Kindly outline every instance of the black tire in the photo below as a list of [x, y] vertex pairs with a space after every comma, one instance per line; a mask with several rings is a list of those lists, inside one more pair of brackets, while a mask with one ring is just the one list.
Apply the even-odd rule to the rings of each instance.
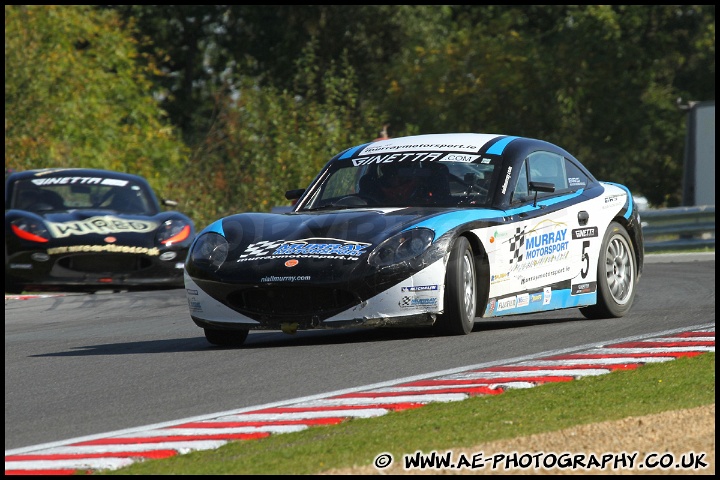
[[205, 336], [208, 342], [214, 345], [224, 347], [239, 347], [244, 343], [249, 333], [249, 330], [225, 330], [205, 328], [204, 329]]
[[637, 272], [635, 252], [630, 238], [623, 226], [616, 222], [611, 222], [604, 236], [597, 267], [597, 304], [579, 309], [587, 319], [614, 318], [622, 317], [630, 310], [635, 296], [637, 280]]
[[10, 280], [6, 276], [5, 283], [5, 293], [12, 294], [22, 294], [24, 290], [24, 286], [22, 285], [17, 284], [11, 280]]
[[465, 237], [458, 237], [454, 244], [450, 254], [446, 272], [444, 307], [444, 313], [438, 316], [435, 326], [437, 332], [446, 335], [467, 335], [473, 330], [476, 313], [477, 293], [477, 282], [476, 269], [473, 252], [469, 242]]

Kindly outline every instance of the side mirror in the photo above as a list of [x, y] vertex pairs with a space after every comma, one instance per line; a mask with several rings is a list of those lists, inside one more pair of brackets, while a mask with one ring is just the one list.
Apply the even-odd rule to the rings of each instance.
[[295, 190], [290, 190], [285, 192], [285, 198], [289, 200], [298, 200], [302, 195], [305, 191], [305, 189], [293, 189]]
[[555, 190], [555, 184], [547, 182], [541, 182], [531, 181], [527, 184], [530, 191], [535, 191], [534, 200], [533, 206], [537, 206], [537, 192], [553, 193]]

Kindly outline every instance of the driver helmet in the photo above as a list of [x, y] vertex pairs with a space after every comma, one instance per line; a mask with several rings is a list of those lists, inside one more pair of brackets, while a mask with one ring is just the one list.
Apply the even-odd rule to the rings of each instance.
[[379, 166], [379, 187], [386, 200], [394, 202], [400, 202], [405, 201], [411, 198], [421, 184], [420, 178], [417, 173], [412, 163], [387, 163]]

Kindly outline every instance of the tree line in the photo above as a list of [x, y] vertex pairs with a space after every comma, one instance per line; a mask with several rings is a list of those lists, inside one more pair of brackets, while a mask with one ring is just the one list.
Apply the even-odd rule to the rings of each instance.
[[284, 191], [306, 186], [332, 155], [348, 147], [374, 139], [386, 124], [391, 136], [448, 132], [484, 132], [534, 137], [557, 143], [574, 154], [602, 180], [621, 182], [648, 198], [653, 207], [673, 207], [681, 203], [687, 112], [679, 107], [685, 102], [715, 100], [715, 5], [478, 5], [318, 5], [308, 6], [208, 5], [107, 5], [101, 6], [5, 5], [5, 168], [76, 167], [105, 168], [145, 175], [160, 195], [180, 201], [180, 208], [202, 227], [223, 215], [244, 211], [269, 211], [273, 206], [287, 204]]

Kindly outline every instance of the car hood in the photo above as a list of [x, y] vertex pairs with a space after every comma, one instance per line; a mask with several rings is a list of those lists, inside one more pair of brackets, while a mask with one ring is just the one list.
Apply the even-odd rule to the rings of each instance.
[[195, 277], [216, 281], [237, 283], [263, 281], [282, 272], [310, 276], [315, 280], [339, 281], [357, 276], [366, 276], [376, 269], [367, 262], [368, 257], [383, 241], [404, 230], [421, 227], [435, 231], [433, 243], [420, 257], [384, 267], [377, 267], [386, 275], [393, 272], [400, 276], [419, 270], [443, 257], [447, 251], [447, 243], [452, 240], [455, 226], [459, 223], [470, 222], [473, 228], [488, 224], [488, 217], [498, 217], [498, 211], [414, 207], [409, 208], [357, 209], [302, 213], [244, 213], [226, 217], [208, 226], [197, 238], [201, 238], [204, 233], [214, 232], [224, 236], [228, 242], [227, 260], [219, 268], [208, 270], [188, 262], [188, 273]]
[[317, 243], [323, 240], [332, 240], [351, 243], [361, 243], [375, 246], [387, 238], [426, 219], [439, 215], [444, 211], [439, 209], [402, 208], [398, 209], [382, 209], [344, 210], [328, 212], [291, 213], [275, 214], [254, 213], [238, 214], [224, 218], [221, 222], [222, 233], [231, 245], [243, 246], [259, 242], [303, 242]]

